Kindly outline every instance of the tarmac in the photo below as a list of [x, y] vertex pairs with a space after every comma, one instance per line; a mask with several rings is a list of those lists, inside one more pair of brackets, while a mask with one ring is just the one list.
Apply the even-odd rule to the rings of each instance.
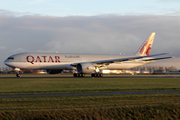
[[[105, 75], [102, 77], [92, 77], [95, 78], [180, 78], [180, 75]], [[0, 77], [0, 79], [9, 79], [13, 78], [14, 79], [22, 79], [37, 78], [37, 79], [40, 78], [93, 78], [89, 76], [81, 77], [73, 77], [73, 75], [71, 76], [72, 75], [68, 75], [68, 77], [67, 76], [63, 76], [59, 75], [58, 77], [56, 76], [57, 77], [52, 76], [48, 76], [48, 77], [47, 76], [43, 77], [23, 77], [23, 74], [22, 77]]]

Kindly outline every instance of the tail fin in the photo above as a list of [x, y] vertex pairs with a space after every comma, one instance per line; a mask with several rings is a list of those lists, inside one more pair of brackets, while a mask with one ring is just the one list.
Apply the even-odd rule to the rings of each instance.
[[150, 35], [143, 44], [135, 55], [140, 56], [146, 56], [150, 55], [151, 50], [155, 35], [155, 32], [151, 33]]

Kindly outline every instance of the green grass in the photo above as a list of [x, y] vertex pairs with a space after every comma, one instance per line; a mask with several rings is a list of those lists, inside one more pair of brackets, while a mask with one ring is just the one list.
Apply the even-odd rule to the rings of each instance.
[[0, 111], [15, 111], [13, 110], [20, 111], [30, 111], [34, 110], [38, 111], [45, 110], [53, 110], [74, 109], [101, 109], [106, 108], [127, 107], [132, 107], [139, 106], [137, 107], [150, 106], [162, 105], [169, 104], [167, 105], [175, 104], [180, 105], [180, 94], [144, 94], [142, 95], [108, 95], [88, 96], [75, 96], [55, 97], [32, 97], [12, 98], [0, 98]]
[[0, 79], [0, 93], [1, 95], [6, 94], [27, 94], [56, 93], [79, 93], [100, 92], [112, 92], [133, 91], [167, 91], [180, 90], [180, 78], [52, 78], [52, 75], [51, 78], [47, 77], [47, 78], [3, 78]]
[[1, 112], [0, 114], [1, 120], [179, 120], [180, 118], [180, 106], [172, 105], [165, 105], [161, 106], [155, 106], [135, 107], [131, 108], [127, 107], [123, 108], [122, 107], [118, 108], [97, 109], [85, 110], [80, 110], [82, 109], [76, 110], [58, 110], [38, 111], [26, 111], [20, 112], [22, 111], [10, 112]]
[[[54, 119], [73, 120], [77, 120], [81, 119], [86, 120], [111, 119], [127, 119], [142, 120], [147, 119], [151, 120], [162, 119], [180, 119], [180, 94], [149, 94], [127, 95], [108, 95], [86, 96], [72, 96], [50, 97], [40, 97], [0, 98], [0, 120], [16, 120], [14, 119], [22, 120], [26, 119], [28, 120], [32, 120], [36, 119], [41, 120], [45, 119], [49, 120]], [[55, 75], [56, 78], [52, 78], [52, 75], [44, 75], [48, 78], [13, 78], [14, 76], [1, 75], [0, 77], [13, 77], [11, 78], [0, 78], [0, 94], [33, 94], [56, 93], [77, 93], [100, 92], [111, 92], [134, 91], [143, 91], [176, 90], [180, 90], [180, 78], [57, 78], [60, 75]], [[41, 75], [25, 75], [25, 77], [44, 77]], [[62, 76], [66, 77], [66, 75]]]
[[42, 97], [20, 98], [0, 98], [0, 118], [9, 119], [20, 119], [18, 120], [25, 119], [73, 119], [71, 120], [78, 119], [180, 119], [180, 94], [150, 94], [148, 95], [144, 94], [142, 95], [109, 95], [103, 96], [105, 95], [97, 96], [77, 96], [55, 97]]

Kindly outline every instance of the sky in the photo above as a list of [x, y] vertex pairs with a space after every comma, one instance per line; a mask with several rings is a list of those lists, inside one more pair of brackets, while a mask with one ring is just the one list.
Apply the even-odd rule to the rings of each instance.
[[161, 14], [168, 15], [179, 15], [180, 13], [180, 9], [179, 4], [180, 6], [180, 1], [178, 0], [126, 0], [15, 0], [17, 1], [10, 0], [4, 1], [6, 0], [1, 0], [0, 3], [0, 9], [5, 10], [11, 11], [19, 14], [20, 16], [29, 14], [30, 15], [37, 14], [35, 15], [63, 16], [75, 16], [79, 15], [83, 16], [87, 16], [102, 15], [107, 14], [128, 15], [134, 15], [132, 14], [140, 15], [144, 14], [163, 15]]
[[170, 56], [174, 56], [175, 58], [168, 60], [164, 60], [160, 62], [156, 62], [157, 65], [162, 64], [170, 66], [171, 65], [176, 65], [180, 69], [179, 61], [180, 59], [179, 49], [180, 41], [180, 0], [151, 0], [146, 1], [140, 0], [99, 0], [93, 0], [89, 1], [85, 0], [77, 0], [73, 1], [67, 0], [63, 1], [59, 0], [18, 0], [14, 1], [10, 0], [6, 1], [0, 0], [0, 67], [5, 67], [3, 61], [9, 56], [21, 52], [48, 52], [71, 53], [90, 53], [125, 54], [127, 55], [134, 54], [151, 32], [156, 32], [155, 40], [152, 49], [151, 54], [155, 54], [165, 52], [171, 53]]
[[15, 0], [17, 1], [9, 0], [0, 0], [0, 9], [3, 10], [7, 10], [19, 15], [20, 16], [27, 15], [34, 15], [34, 14], [38, 15], [42, 15], [47, 16], [45, 15], [54, 16], [76, 16], [78, 15], [83, 16], [87, 16], [102, 15], [106, 14], [127, 15], [140, 15], [145, 14], [145, 15], [149, 14], [158, 15], [178, 15], [180, 14], [180, 10], [179, 3], [180, 5], [180, 0], [128, 0]]

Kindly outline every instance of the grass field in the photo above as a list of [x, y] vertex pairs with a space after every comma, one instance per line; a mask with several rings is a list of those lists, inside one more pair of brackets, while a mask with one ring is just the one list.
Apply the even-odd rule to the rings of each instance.
[[58, 97], [43, 97], [21, 98], [0, 98], [0, 119], [16, 119], [20, 120], [29, 119], [59, 119], [69, 119], [73, 120], [84, 119], [90, 120], [107, 119], [138, 119], [136, 120], [143, 119], [141, 120], [148, 119], [180, 119], [180, 94], [151, 94], [149, 95], [117, 95], [95, 96], [80, 96]]
[[[20, 120], [29, 119], [66, 119], [88, 119], [92, 120], [97, 119], [143, 119], [180, 119], [180, 94], [142, 94], [140, 95], [108, 95], [86, 96], [75, 96], [53, 97], [33, 97], [11, 98], [0, 98], [0, 119], [16, 119]], [[134, 91], [143, 91], [176, 90], [180, 90], [180, 78], [53, 78], [49, 78], [47, 75], [47, 78], [0, 78], [0, 94], [24, 94], [59, 93], [76, 93], [99, 92], [111, 92]], [[25, 75], [28, 77], [30, 75]]]
[[[44, 78], [1, 78], [0, 81], [0, 93], [1, 95], [6, 94], [26, 94], [57, 93], [80, 93], [99, 92], [112, 92], [133, 91], [167, 91], [180, 90], [180, 78], [52, 78], [52, 74], [50, 78], [46, 75], [48, 77]], [[28, 77], [32, 75], [26, 75]]]

